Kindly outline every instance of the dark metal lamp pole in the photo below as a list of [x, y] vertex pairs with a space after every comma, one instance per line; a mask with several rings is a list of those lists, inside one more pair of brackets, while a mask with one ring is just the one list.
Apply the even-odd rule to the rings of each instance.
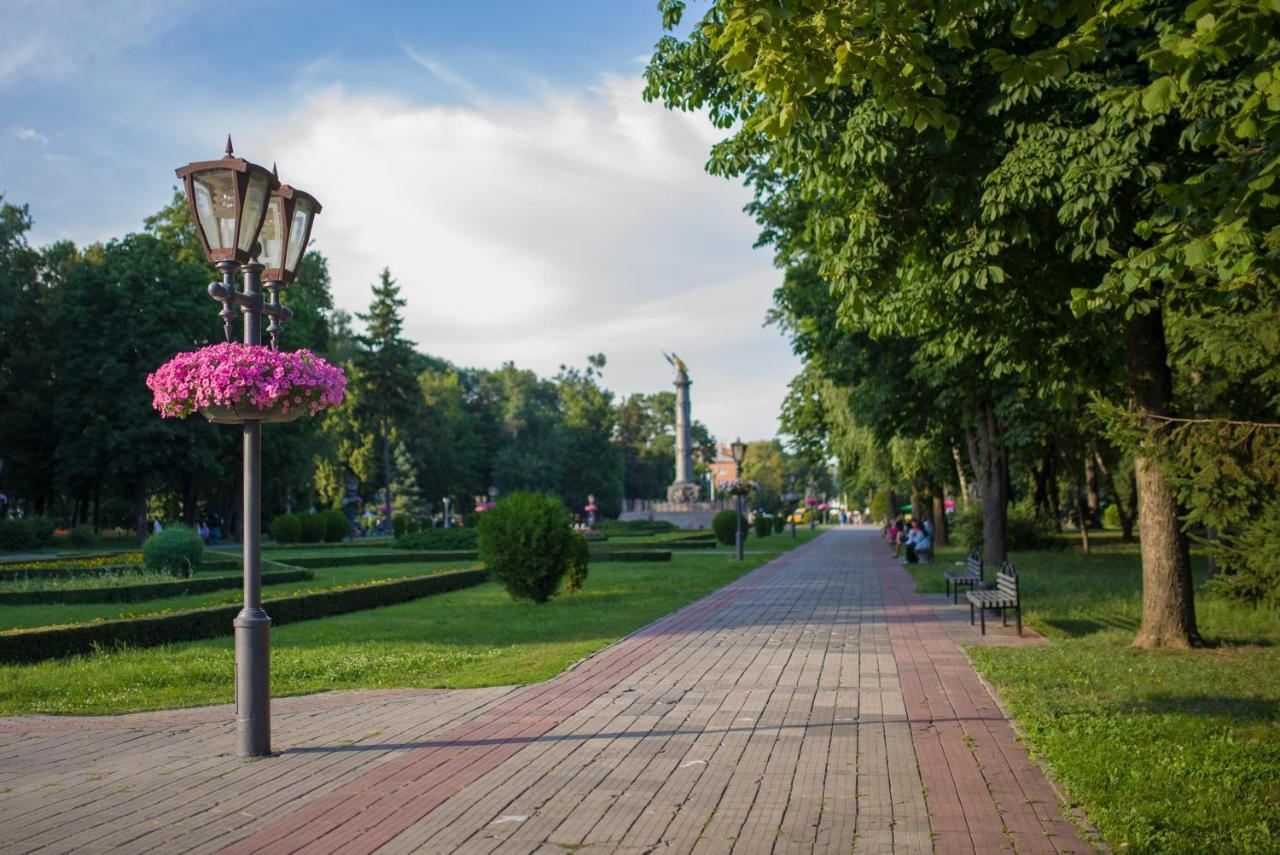
[[[235, 156], [228, 136], [225, 156], [219, 160], [193, 163], [176, 171], [183, 180], [193, 221], [209, 261], [222, 273], [222, 281], [209, 284], [208, 293], [223, 305], [220, 314], [228, 341], [237, 309], [243, 317], [243, 344], [260, 346], [263, 315], [269, 317], [272, 344], [292, 313], [280, 304], [279, 291], [293, 279], [319, 206], [311, 196], [280, 185], [274, 172]], [[243, 607], [235, 619], [237, 747], [240, 757], [270, 756], [270, 618], [261, 605], [261, 418], [242, 421], [243, 447]], [[244, 292], [235, 291], [234, 274], [238, 268], [243, 275]], [[270, 300], [262, 299], [264, 269]]]
[[742, 465], [745, 460], [748, 446], [739, 438], [731, 444], [732, 455], [737, 469], [737, 480], [740, 482], [736, 494], [736, 521], [735, 544], [736, 560], [740, 561], [744, 560], [743, 541], [743, 495], [741, 486], [742, 476]]

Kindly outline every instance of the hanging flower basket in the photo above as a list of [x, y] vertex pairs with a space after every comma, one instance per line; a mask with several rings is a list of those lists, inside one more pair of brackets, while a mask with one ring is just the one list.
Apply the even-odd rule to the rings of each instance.
[[153, 391], [153, 406], [164, 417], [184, 418], [200, 410], [210, 421], [221, 424], [237, 424], [254, 419], [272, 422], [287, 422], [338, 405], [343, 401], [347, 381], [343, 371], [305, 349], [292, 353], [277, 351], [268, 347], [227, 342], [176, 355], [147, 377], [147, 387]]
[[720, 493], [728, 495], [746, 495], [758, 486], [755, 482], [743, 479], [728, 479], [717, 483], [716, 489]]

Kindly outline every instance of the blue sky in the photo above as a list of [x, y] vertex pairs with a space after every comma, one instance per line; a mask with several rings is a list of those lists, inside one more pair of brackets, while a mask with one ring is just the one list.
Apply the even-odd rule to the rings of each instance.
[[536, 0], [478, 3], [207, 2], [131, 0], [8, 0], [0, 40], [0, 193], [33, 209], [35, 244], [66, 237], [82, 244], [124, 234], [168, 200], [177, 165], [218, 155], [229, 131], [242, 157], [279, 167], [282, 180], [315, 193], [325, 206], [314, 233], [316, 247], [331, 259], [336, 302], [351, 311], [362, 307], [378, 271], [387, 264], [405, 289], [407, 330], [423, 349], [465, 365], [495, 366], [508, 359], [547, 374], [600, 350], [610, 357], [605, 382], [620, 393], [667, 388], [671, 377], [660, 350], [681, 352], [693, 372], [695, 414], [724, 439], [773, 435], [779, 403], [798, 364], [776, 330], [760, 328], [778, 277], [765, 253], [751, 251], [756, 228], [741, 211], [747, 191], [701, 172], [715, 133], [701, 117], [673, 114], [640, 99], [642, 63], [662, 31], [653, 0]]

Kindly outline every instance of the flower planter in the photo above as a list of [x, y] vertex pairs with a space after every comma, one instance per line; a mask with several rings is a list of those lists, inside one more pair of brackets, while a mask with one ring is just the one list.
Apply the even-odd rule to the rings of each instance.
[[296, 405], [293, 409], [282, 412], [281, 407], [261, 408], [246, 404], [238, 405], [212, 405], [202, 408], [201, 412], [208, 421], [217, 424], [240, 424], [246, 421], [255, 420], [272, 423], [281, 423], [293, 421], [305, 414], [306, 410], [302, 405]]

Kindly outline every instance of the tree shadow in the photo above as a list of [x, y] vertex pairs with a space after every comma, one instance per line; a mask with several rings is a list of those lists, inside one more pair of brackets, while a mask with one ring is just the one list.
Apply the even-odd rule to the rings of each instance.
[[1139, 626], [1139, 619], [1130, 617], [1110, 616], [1097, 616], [1089, 618], [1059, 618], [1043, 619], [1044, 623], [1062, 631], [1070, 637], [1082, 637], [1110, 630], [1121, 630], [1129, 632], [1136, 632]]
[[1266, 698], [1244, 698], [1220, 695], [1159, 693], [1146, 696], [1134, 702], [1134, 712], [1158, 715], [1176, 714], [1221, 719], [1230, 719], [1235, 722], [1272, 723], [1280, 716], [1280, 701]]

